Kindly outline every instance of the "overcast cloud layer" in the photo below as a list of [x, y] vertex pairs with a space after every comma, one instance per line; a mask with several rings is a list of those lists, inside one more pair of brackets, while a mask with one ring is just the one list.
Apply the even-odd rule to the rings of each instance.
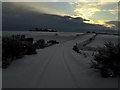
[[[106, 29], [108, 30], [109, 29], [101, 25], [95, 24], [88, 24], [83, 22], [85, 21], [89, 21], [89, 20], [78, 17], [74, 18], [68, 15], [60, 15], [58, 14], [54, 11], [50, 10], [46, 8], [41, 7], [39, 10], [35, 10], [37, 9], [35, 8], [30, 7], [30, 5], [31, 3], [27, 3], [22, 4], [22, 2], [19, 6], [17, 3], [3, 3], [3, 30], [28, 30], [33, 29], [37, 27], [38, 28], [49, 28], [54, 29], [58, 31], [63, 31], [67, 32], [65, 31], [82, 32], [80, 31], [85, 32], [90, 30], [92, 31], [97, 30], [95, 31], [102, 30], [106, 30]], [[30, 4], [29, 5], [28, 7], [27, 4]], [[52, 13], [56, 13], [56, 14], [52, 14]], [[45, 12], [49, 11], [48, 12], [48, 13]], [[26, 4], [27, 5], [23, 5], [25, 4]], [[24, 6], [21, 6], [22, 5]]]
[[85, 24], [83, 21], [85, 20], [81, 18], [73, 18], [69, 16], [63, 16], [48, 14], [42, 12], [42, 10], [38, 12], [35, 11], [35, 10], [28, 7], [22, 7], [22, 8], [17, 5], [17, 7], [15, 4], [9, 3], [3, 3], [3, 30], [25, 30], [32, 29], [36, 27], [45, 28], [49, 28], [56, 29], [60, 31], [72, 31], [87, 30], [92, 29], [96, 28], [94, 29], [99, 29], [98, 27], [104, 28], [102, 26], [98, 25]]

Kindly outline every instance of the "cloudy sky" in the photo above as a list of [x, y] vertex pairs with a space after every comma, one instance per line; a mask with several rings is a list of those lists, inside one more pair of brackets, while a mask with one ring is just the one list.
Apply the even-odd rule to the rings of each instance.
[[120, 0], [0, 0], [3, 2], [118, 2]]
[[[64, 16], [67, 16], [67, 22], [71, 22], [79, 23], [80, 26], [80, 23], [88, 25], [95, 25], [97, 26], [102, 25], [106, 27], [113, 28], [111, 29], [116, 29], [116, 22], [118, 22], [118, 0], [108, 0], [105, 2], [104, 2], [105, 0], [91, 0], [94, 2], [90, 2], [90, 0], [76, 0], [76, 2], [68, 2], [67, 1], [65, 2], [59, 2], [59, 0], [51, 0], [51, 2], [43, 2], [17, 2], [17, 0], [14, 2], [4, 3], [12, 0], [4, 0], [3, 7], [3, 24], [6, 24], [2, 26], [4, 26], [8, 25], [12, 18], [15, 24], [15, 22], [19, 22], [20, 20], [17, 19], [20, 18], [24, 18], [23, 21], [23, 23], [26, 18], [27, 13], [29, 18], [31, 13], [32, 16], [31, 17], [35, 19], [37, 19], [35, 15], [36, 13], [36, 15], [40, 14], [41, 15], [41, 13], [44, 14], [44, 17], [41, 17], [45, 19], [46, 18], [45, 15], [47, 15], [47, 18], [48, 19], [49, 19], [48, 16], [49, 14], [50, 18], [53, 18], [54, 16], [54, 21], [56, 16], [57, 16], [57, 20], [56, 21], [60, 21], [61, 17], [65, 19], [66, 17]], [[46, 20], [46, 22], [50, 21], [50, 20]], [[41, 16], [37, 18], [41, 19], [40, 18]], [[22, 15], [25, 14], [24, 16]], [[18, 20], [18, 21], [14, 21], [17, 20]], [[59, 20], [58, 19], [59, 16]], [[10, 27], [9, 25], [8, 27]]]

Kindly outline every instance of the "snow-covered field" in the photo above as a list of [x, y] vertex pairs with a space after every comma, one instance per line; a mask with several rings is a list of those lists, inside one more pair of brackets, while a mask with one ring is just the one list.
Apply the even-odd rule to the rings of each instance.
[[[52, 33], [48, 33], [38, 32], [40, 33], [34, 32], [17, 32], [19, 33], [14, 32], [14, 34], [25, 34], [36, 39], [43, 39], [48, 40], [52, 39], [60, 41], [62, 43], [43, 49], [38, 50], [38, 54], [36, 55], [26, 56], [23, 58], [15, 61], [11, 64], [9, 68], [3, 70], [3, 88], [118, 88], [118, 79], [116, 78], [108, 78], [106, 79], [101, 77], [100, 74], [93, 69], [90, 68], [91, 64], [91, 61], [90, 61], [93, 57], [91, 56], [85, 57], [82, 55], [77, 53], [72, 50], [73, 46], [77, 43], [82, 43], [95, 35], [96, 34], [87, 34], [83, 35], [80, 33], [79, 32], [80, 36], [77, 36], [75, 35], [79, 33], [58, 33], [58, 35], [56, 35], [57, 32]], [[91, 46], [97, 46], [100, 38], [100, 42], [104, 42], [103, 40], [107, 41], [111, 40], [113, 43], [116, 39], [116, 36], [110, 36], [98, 35], [93, 42], [88, 45]], [[4, 35], [8, 35], [10, 33], [4, 33]], [[103, 46], [103, 43], [99, 43], [102, 44]]]
[[94, 41], [87, 45], [87, 46], [91, 47], [95, 47], [95, 48], [99, 47], [103, 47], [106, 41], [107, 42], [111, 42], [115, 44], [118, 44], [118, 41], [120, 37], [119, 36], [111, 35], [97, 35], [97, 36]]
[[11, 32], [7, 31], [4, 31], [3, 34], [3, 36], [16, 35], [18, 34], [23, 35], [24, 34], [28, 36], [28, 37], [32, 37], [36, 40], [40, 39], [49, 40], [56, 40], [60, 42], [62, 42], [67, 41], [76, 37], [76, 35], [80, 35], [83, 33], [77, 33], [73, 32], [75, 33], [71, 32], [65, 32], [67, 33], [61, 32], [36, 32], [32, 31], [34, 32], [30, 31], [32, 32], [28, 31], [22, 31], [24, 32], [18, 31], [9, 31]]

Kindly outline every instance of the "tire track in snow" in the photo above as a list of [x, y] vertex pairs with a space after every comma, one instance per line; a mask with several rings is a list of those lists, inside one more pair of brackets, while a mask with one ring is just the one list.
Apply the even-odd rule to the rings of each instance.
[[[53, 58], [55, 53], [58, 51], [59, 48], [63, 48], [64, 45], [63, 46], [61, 46], [62, 44], [60, 43], [59, 46], [57, 48], [56, 52], [53, 52], [53, 54], [50, 55], [49, 58], [47, 58], [48, 59], [44, 66], [43, 64], [42, 72], [40, 72], [40, 74], [39, 74], [40, 76], [39, 76], [39, 79], [37, 78], [38, 79], [36, 83], [38, 84], [36, 85], [38, 88], [39, 85], [41, 80], [42, 81], [42, 78], [44, 75], [50, 63], [51, 63], [52, 59]], [[75, 78], [69, 66], [68, 62], [66, 60], [65, 54], [64, 54], [65, 52], [61, 53], [64, 54], [63, 56], [63, 60], [65, 65], [66, 65], [68, 72], [70, 73], [70, 75], [72, 77], [73, 82], [77, 88], [79, 86], [77, 85], [77, 80]], [[74, 41], [76, 39], [80, 38], [81, 37], [74, 38], [63, 43], [66, 44], [67, 42], [71, 42]], [[51, 49], [52, 47], [56, 48], [55, 46], [52, 46], [50, 47]], [[69, 51], [67, 51], [67, 54], [69, 53]], [[80, 36], [83, 37], [84, 35]], [[70, 56], [70, 55], [67, 55], [67, 56]], [[72, 57], [72, 59], [75, 59]], [[86, 35], [86, 34], [85, 34]], [[88, 35], [88, 34], [87, 35]], [[65, 51], [65, 50], [64, 50]], [[80, 63], [79, 64], [80, 64]], [[42, 83], [42, 82], [41, 83]]]
[[44, 70], [44, 75], [40, 78], [42, 78], [40, 83], [38, 79], [38, 82], [37, 87], [48, 88], [55, 87], [59, 88], [57, 87], [72, 87], [76, 88], [76, 87], [72, 81], [71, 75], [69, 73], [68, 69], [66, 68], [66, 64], [65, 64], [63, 59], [64, 59], [63, 55], [62, 55], [63, 53], [61, 48], [63, 47], [59, 46], [58, 47], [60, 48], [58, 48], [53, 56], [54, 57], [48, 58], [51, 59], [50, 62], [46, 68], [45, 72]]
[[40, 71], [39, 79], [37, 78], [36, 86], [37, 88], [40, 84], [41, 82], [42, 84], [41, 80], [42, 82], [42, 77], [43, 77], [48, 67], [48, 66], [52, 60], [52, 58], [53, 58], [55, 54], [53, 53], [56, 53], [58, 49], [58, 47], [55, 48], [57, 48], [48, 58], [47, 56], [47, 61], [43, 66], [41, 73]]
[[[19, 77], [22, 78], [17, 80], [19, 81], [15, 83], [9, 83], [6, 85], [5, 83], [3, 84], [7, 86], [3, 86], [8, 88], [12, 87], [13, 88], [25, 88], [29, 87], [34, 88], [38, 87], [38, 85], [40, 82], [42, 78], [43, 77], [46, 70], [48, 66], [52, 59], [51, 58], [55, 55], [53, 54], [57, 51], [58, 47], [55, 47], [54, 51], [51, 51], [48, 55], [47, 51], [49, 50], [49, 51], [53, 49], [51, 48], [49, 48], [42, 52], [41, 50], [40, 53], [36, 56], [35, 57], [34, 61], [37, 60], [37, 63], [34, 63], [27, 67], [25, 67], [23, 68], [25, 69], [21, 69], [24, 67], [21, 67], [20, 66], [20, 70], [16, 70], [16, 72], [9, 72], [12, 73], [19, 73], [17, 74], [15, 74], [15, 76], [17, 75], [18, 79]], [[20, 72], [18, 71], [22, 70], [22, 72]], [[11, 82], [11, 80], [15, 81], [12, 79], [10, 79]], [[24, 58], [27, 59], [27, 58], [28, 57]], [[42, 58], [42, 63], [41, 61]], [[4, 80], [5, 82], [5, 77]], [[45, 56], [46, 54], [46, 58]], [[10, 78], [9, 76], [8, 78]], [[20, 60], [19, 61], [20, 63]], [[10, 87], [9, 86], [10, 84]]]
[[[86, 67], [85, 64], [83, 64], [83, 62], [80, 62], [80, 60], [78, 61], [77, 58], [75, 58], [72, 53], [72, 50], [70, 50], [70, 48], [66, 48], [64, 50], [62, 50], [63, 53], [62, 54], [63, 54], [63, 59], [66, 66], [66, 67], [72, 79], [73, 82], [78, 89], [80, 86], [79, 86], [79, 83], [76, 76], [76, 78], [72, 70], [72, 67], [70, 65], [71, 62], [74, 62], [75, 64], [79, 66], [80, 69]], [[76, 39], [70, 40], [70, 45], [72, 41], [72, 43], [77, 43], [73, 41], [76, 40], [78, 41], [78, 40], [81, 40], [79, 39], [80, 37], [74, 39]], [[89, 37], [86, 40], [83, 40], [81, 43], [82, 43], [89, 39]], [[86, 35], [89, 35], [89, 34], [86, 34], [82, 36], [81, 37], [85, 37]], [[92, 37], [94, 37], [93, 35]], [[69, 44], [69, 42], [67, 44]], [[66, 45], [66, 42], [65, 42]], [[78, 39], [78, 40], [77, 39]], [[69, 61], [68, 61], [69, 60]]]
[[63, 59], [68, 71], [69, 72], [74, 83], [77, 89], [79, 86], [77, 83], [77, 81], [74, 76], [74, 75], [71, 70], [67, 61], [67, 59], [64, 52], [61, 54], [63, 54], [63, 58], [65, 59]]

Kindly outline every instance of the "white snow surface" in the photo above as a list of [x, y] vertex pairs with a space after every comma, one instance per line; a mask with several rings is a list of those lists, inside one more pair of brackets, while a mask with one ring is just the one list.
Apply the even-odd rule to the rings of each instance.
[[[12, 63], [9, 68], [5, 69], [3, 69], [3, 83], [3, 88], [118, 88], [118, 79], [116, 78], [108, 78], [106, 79], [101, 77], [100, 73], [95, 71], [95, 70], [90, 68], [91, 64], [90, 65], [92, 57], [90, 56], [85, 58], [83, 55], [77, 53], [72, 50], [73, 46], [77, 43], [81, 43], [94, 35], [95, 34], [90, 34], [76, 37], [75, 34], [64, 34], [64, 35], [60, 37], [58, 34], [58, 40], [62, 41], [62, 43], [43, 49], [38, 50], [38, 54], [34, 55], [26, 56], [23, 58], [12, 62]], [[35, 33], [35, 37], [37, 37], [37, 39], [43, 37], [38, 34], [36, 35]], [[46, 35], [43, 36], [49, 39], [51, 39], [49, 35], [47, 33], [47, 37]], [[53, 37], [54, 33], [50, 36]]]
[[71, 32], [65, 32], [67, 33], [63, 32], [42, 32], [28, 31], [21, 31], [23, 32], [19, 31], [3, 31], [3, 36], [17, 35], [20, 35], [18, 34], [23, 35], [23, 34], [26, 35], [28, 37], [34, 37], [35, 40], [41, 39], [48, 40], [56, 40], [60, 42], [63, 42], [74, 38], [75, 37], [77, 36], [75, 35], [80, 35], [83, 33], [79, 33], [73, 32], [75, 33]]
[[95, 40], [86, 46], [92, 47], [96, 47], [95, 48], [99, 47], [103, 47], [106, 41], [107, 42], [111, 42], [115, 44], [118, 44], [120, 37], [120, 36], [114, 35], [100, 35], [96, 36]]

